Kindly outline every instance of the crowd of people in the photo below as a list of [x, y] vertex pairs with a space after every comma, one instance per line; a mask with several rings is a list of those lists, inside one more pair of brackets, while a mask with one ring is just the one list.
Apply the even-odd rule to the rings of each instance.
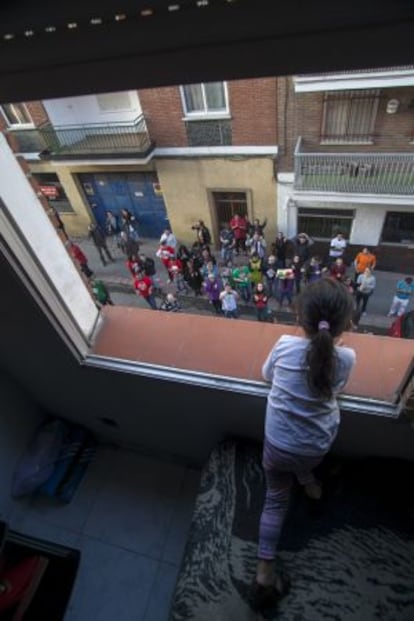
[[[263, 232], [268, 222], [255, 219], [251, 224], [243, 215], [235, 214], [220, 232], [220, 251], [216, 256], [211, 247], [211, 232], [201, 219], [191, 226], [196, 235], [192, 246], [180, 245], [170, 229], [166, 229], [161, 236], [156, 254], [163, 266], [166, 283], [174, 289], [172, 305], [164, 299], [159, 309], [176, 311], [180, 309], [178, 299], [181, 294], [207, 297], [213, 313], [230, 318], [238, 318], [240, 302], [254, 307], [258, 321], [273, 321], [273, 314], [268, 302], [273, 298], [278, 309], [292, 309], [295, 297], [309, 284], [326, 277], [339, 281], [355, 296], [355, 315], [366, 313], [368, 301], [375, 289], [375, 278], [373, 274], [376, 264], [376, 258], [368, 248], [364, 248], [353, 260], [354, 272], [351, 276], [343, 258], [348, 243], [340, 232], [331, 240], [329, 255], [324, 259], [311, 252], [313, 241], [306, 233], [300, 233], [293, 239], [287, 239], [282, 232], [278, 233], [269, 249]], [[131, 254], [128, 258], [127, 265], [133, 279], [134, 288], [153, 310], [158, 308], [155, 293], [161, 294], [163, 277], [156, 273], [154, 260], [140, 254]]]
[[[351, 261], [346, 259], [347, 241], [340, 231], [331, 239], [326, 257], [322, 257], [313, 250], [314, 240], [305, 232], [301, 232], [290, 240], [280, 231], [269, 246], [264, 235], [267, 222], [256, 219], [251, 222], [243, 215], [235, 214], [221, 229], [219, 235], [220, 249], [216, 253], [211, 249], [212, 235], [202, 219], [190, 226], [194, 233], [194, 242], [190, 245], [180, 244], [171, 230], [166, 228], [161, 236], [156, 254], [163, 268], [158, 274], [155, 258], [140, 252], [139, 222], [129, 211], [124, 208], [118, 217], [108, 210], [105, 230], [93, 223], [89, 227], [89, 237], [95, 245], [103, 265], [114, 260], [107, 239], [127, 257], [126, 265], [131, 276], [134, 290], [148, 305], [150, 309], [176, 312], [181, 310], [180, 296], [185, 295], [203, 296], [207, 299], [214, 314], [236, 319], [240, 313], [240, 303], [254, 308], [258, 321], [273, 321], [274, 314], [268, 303], [273, 299], [272, 308], [293, 310], [296, 296], [307, 286], [323, 278], [330, 278], [342, 283], [354, 298], [354, 323], [367, 312], [368, 303], [376, 288], [376, 257], [368, 247], [363, 248]], [[84, 254], [76, 243], [68, 241], [70, 252], [84, 274], [90, 281], [97, 305], [113, 304], [110, 295], [103, 282], [96, 280]], [[400, 315], [405, 311], [414, 288], [411, 277], [399, 281], [388, 316]]]

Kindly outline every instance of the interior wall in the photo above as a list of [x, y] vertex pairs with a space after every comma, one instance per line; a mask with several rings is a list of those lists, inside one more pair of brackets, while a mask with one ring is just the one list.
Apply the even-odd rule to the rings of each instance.
[[[198, 465], [202, 464], [216, 443], [229, 435], [246, 437], [259, 440], [263, 437], [265, 402], [262, 398], [152, 379], [82, 366], [76, 361], [4, 258], [0, 254], [0, 279], [7, 296], [2, 299], [0, 329], [0, 365], [19, 381], [42, 409], [86, 426], [108, 441]], [[413, 431], [408, 422], [383, 419], [373, 416], [345, 414], [337, 445], [340, 452], [357, 455], [388, 455], [413, 458], [412, 443]], [[111, 427], [104, 423], [101, 418], [111, 419]], [[12, 424], [10, 434], [16, 433]]]
[[14, 470], [19, 458], [25, 449], [35, 429], [42, 420], [41, 411], [22, 387], [15, 382], [0, 368], [0, 519], [7, 521], [9, 520], [12, 507], [12, 502], [10, 494]]

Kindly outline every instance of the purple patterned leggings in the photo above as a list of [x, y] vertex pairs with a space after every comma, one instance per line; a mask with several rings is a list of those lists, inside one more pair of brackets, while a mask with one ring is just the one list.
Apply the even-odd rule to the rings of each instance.
[[316, 481], [312, 471], [322, 460], [325, 455], [315, 456], [306, 456], [296, 455], [275, 447], [265, 439], [264, 444], [262, 464], [265, 472], [266, 484], [266, 494], [264, 507], [260, 520], [258, 558], [264, 560], [275, 560], [279, 539], [289, 502], [291, 488], [295, 477], [302, 486]]

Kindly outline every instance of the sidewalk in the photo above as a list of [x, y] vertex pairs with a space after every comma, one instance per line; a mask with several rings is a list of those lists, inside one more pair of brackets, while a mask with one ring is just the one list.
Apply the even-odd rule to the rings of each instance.
[[[125, 264], [126, 258], [111, 240], [108, 241], [108, 246], [115, 261], [103, 266], [97, 250], [92, 241], [83, 238], [76, 240], [88, 258], [90, 266], [97, 278], [103, 280], [109, 289], [115, 304], [147, 308], [146, 302], [137, 296], [133, 288], [130, 274]], [[360, 331], [374, 331], [380, 334], [385, 334], [394, 319], [386, 316], [390, 307], [396, 283], [399, 279], [409, 275], [375, 270], [375, 274], [377, 282], [375, 292], [369, 301], [367, 314], [360, 319]], [[211, 308], [205, 298], [195, 298], [192, 293], [188, 295], [180, 295], [180, 301], [183, 309], [187, 312], [198, 314], [211, 314]], [[165, 269], [155, 254], [158, 248], [158, 240], [150, 239], [143, 239], [141, 245], [141, 252], [155, 259], [157, 271], [161, 277], [165, 286], [163, 287], [166, 292], [174, 290], [165, 282]], [[295, 322], [294, 314], [289, 311], [280, 311], [275, 309], [276, 303], [272, 298], [268, 303], [274, 312], [278, 322], [291, 324]], [[239, 304], [241, 316], [246, 318], [255, 317], [255, 308], [251, 305]]]

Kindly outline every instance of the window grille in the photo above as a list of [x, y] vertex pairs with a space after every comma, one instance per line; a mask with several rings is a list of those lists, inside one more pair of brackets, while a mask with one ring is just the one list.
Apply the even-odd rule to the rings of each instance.
[[324, 100], [321, 142], [339, 143], [348, 142], [355, 143], [372, 142], [373, 138], [375, 123], [379, 100], [379, 89], [369, 90], [341, 91], [325, 93]]

